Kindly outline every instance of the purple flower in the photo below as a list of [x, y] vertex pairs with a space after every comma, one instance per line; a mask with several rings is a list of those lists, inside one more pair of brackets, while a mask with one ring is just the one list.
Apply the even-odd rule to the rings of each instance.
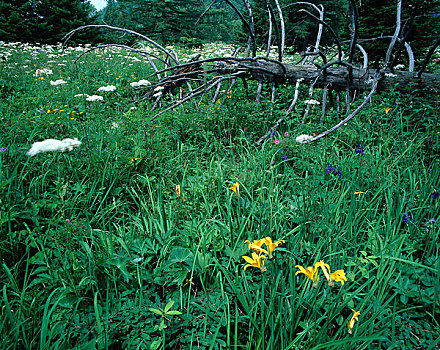
[[338, 176], [340, 179], [342, 176], [341, 170], [337, 170], [331, 166], [331, 165], [330, 163], [327, 169], [326, 168], [326, 173], [329, 174], [331, 172], [334, 176]]
[[0, 152], [8, 152], [8, 148], [0, 148]]
[[410, 219], [411, 219], [411, 216], [406, 213], [403, 213], [402, 222], [402, 223], [407, 224], [408, 224]]
[[270, 137], [274, 136], [276, 132], [274, 129], [270, 134]]
[[336, 171], [333, 171], [333, 175], [338, 176], [340, 179], [342, 176], [342, 174], [340, 170]]
[[428, 220], [428, 223], [432, 223], [432, 224], [436, 222], [435, 218], [430, 218], [432, 219]]
[[328, 174], [333, 170], [335, 169], [331, 166], [331, 165], [330, 163], [327, 169], [326, 170], [327, 175]]
[[364, 149], [365, 151], [366, 146], [362, 146], [362, 148], [360, 144], [357, 145], [359, 146], [355, 149], [355, 153], [357, 154], [361, 154], [362, 156], [364, 153]]
[[283, 161], [287, 162], [288, 160], [288, 155], [285, 155], [282, 157]]
[[434, 191], [431, 195], [431, 197], [435, 199], [439, 197], [440, 195], [440, 194], [435, 188]]

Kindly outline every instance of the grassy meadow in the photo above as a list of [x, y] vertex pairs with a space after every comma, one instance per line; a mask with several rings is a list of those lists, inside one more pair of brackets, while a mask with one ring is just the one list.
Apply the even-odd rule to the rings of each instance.
[[[294, 141], [300, 134], [316, 135], [337, 123], [344, 116], [345, 104], [339, 109], [329, 101], [325, 118], [321, 121], [321, 105], [313, 105], [303, 124], [309, 86], [301, 87], [299, 101], [285, 122], [261, 144], [256, 143], [286, 112], [294, 95], [294, 86], [281, 86], [274, 103], [270, 102], [271, 86], [264, 86], [261, 103], [255, 104], [256, 82], [249, 81], [248, 89], [239, 81], [211, 105], [212, 96], [191, 101], [150, 121], [154, 101], [141, 99], [149, 88], [132, 83], [155, 78], [143, 58], [117, 48], [94, 51], [74, 61], [86, 48], [1, 43], [0, 82], [0, 325], [1, 349], [438, 349], [440, 345], [440, 221], [440, 136], [438, 91], [415, 91], [409, 96], [386, 90], [375, 95], [371, 103], [353, 120], [325, 138], [308, 145]], [[70, 150], [27, 155], [33, 143], [47, 139], [77, 138], [82, 144]], [[178, 48], [182, 62], [201, 52], [203, 59], [215, 54], [231, 54], [232, 47], [208, 45], [188, 53]], [[320, 100], [323, 92], [315, 89], [314, 99]]]

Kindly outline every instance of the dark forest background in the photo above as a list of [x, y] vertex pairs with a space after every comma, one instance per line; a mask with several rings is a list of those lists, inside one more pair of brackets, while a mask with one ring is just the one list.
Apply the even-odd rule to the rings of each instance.
[[[85, 24], [104, 24], [131, 29], [145, 35], [162, 44], [183, 44], [189, 46], [199, 46], [206, 42], [222, 41], [233, 44], [246, 43], [247, 37], [246, 31], [239, 17], [232, 9], [228, 2], [232, 3], [244, 17], [248, 15], [242, 0], [231, 1], [217, 0], [212, 5], [212, 0], [108, 0], [106, 7], [99, 12], [86, 0], [3, 0], [0, 4], [0, 40], [8, 42], [14, 41], [47, 44], [57, 43], [69, 31]], [[440, 35], [440, 2], [436, 0], [413, 0], [403, 2], [401, 39], [411, 43], [416, 54], [427, 49]], [[356, 2], [359, 15], [359, 38], [364, 39], [393, 35], [396, 18], [396, 0], [363, 0]], [[304, 8], [316, 15], [311, 7], [290, 1], [280, 0], [286, 25], [286, 45], [297, 51], [303, 51], [315, 41], [318, 24], [306, 12], [297, 10]], [[348, 0], [310, 0], [311, 3], [325, 5], [325, 20], [333, 29], [341, 41], [349, 39]], [[251, 0], [258, 44], [265, 47], [269, 25], [268, 8], [271, 7], [276, 14], [276, 5], [273, 0]], [[132, 44], [136, 38], [114, 32], [101, 30], [88, 30], [75, 37], [75, 43], [107, 43], [112, 42]], [[382, 56], [387, 46], [381, 40], [362, 43], [373, 56]], [[335, 42], [328, 30], [324, 30], [322, 45], [329, 46]], [[210, 10], [202, 15], [211, 4]]]

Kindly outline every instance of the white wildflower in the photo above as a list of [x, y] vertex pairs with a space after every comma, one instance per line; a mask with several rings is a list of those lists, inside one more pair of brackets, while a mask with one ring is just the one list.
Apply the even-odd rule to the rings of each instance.
[[27, 153], [28, 156], [34, 156], [40, 153], [56, 151], [60, 151], [62, 152], [67, 151], [71, 151], [72, 149], [81, 145], [81, 142], [77, 138], [71, 139], [72, 138], [67, 138], [62, 140], [51, 139], [47, 139], [43, 141], [33, 143], [32, 147]]
[[85, 99], [88, 101], [102, 101], [104, 98], [102, 96], [96, 95], [91, 95], [93, 96], [89, 96]]
[[41, 69], [37, 69], [34, 74], [34, 76], [40, 76], [44, 74], [45, 75], [49, 75], [53, 74], [53, 71], [51, 69], [43, 68]]
[[114, 122], [112, 122], [111, 129], [115, 129], [120, 127], [119, 126], [118, 123]]
[[164, 90], [164, 86], [158, 86], [153, 90], [156, 92]]
[[139, 80], [138, 83], [137, 87], [138, 86], [147, 86], [151, 85], [151, 82], [147, 80]]
[[86, 96], [87, 97], [90, 95], [86, 94], [77, 94], [73, 96], [76, 97], [81, 97]]
[[397, 77], [397, 75], [392, 73], [385, 73], [385, 76], [388, 77]]
[[152, 85], [150, 84], [152, 83], [147, 80], [138, 80], [140, 81], [130, 83], [130, 86], [135, 87], [143, 86], [147, 86]]
[[136, 110], [137, 108], [138, 107], [133, 106], [128, 109], [130, 110]]
[[296, 142], [303, 144], [309, 142], [313, 139], [313, 136], [307, 135], [305, 134], [303, 134], [296, 137]]
[[320, 102], [316, 100], [312, 99], [308, 100], [305, 100], [304, 103], [307, 104], [312, 105], [316, 105], [320, 104]]
[[109, 86], [103, 86], [98, 89], [98, 91], [102, 91], [109, 92], [114, 91], [116, 90], [116, 86], [112, 85], [107, 85]]
[[59, 79], [55, 81], [50, 81], [50, 84], [53, 86], [62, 85], [68, 83], [62, 79]]
[[406, 67], [402, 64], [399, 64], [394, 67], [394, 68], [399, 70], [404, 68]]
[[162, 92], [160, 91], [158, 92], [154, 94], [153, 93], [153, 97], [158, 98], [161, 96], [162, 96]]

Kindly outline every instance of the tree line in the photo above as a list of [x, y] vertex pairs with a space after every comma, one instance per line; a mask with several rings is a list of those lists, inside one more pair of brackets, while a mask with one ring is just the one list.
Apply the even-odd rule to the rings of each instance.
[[[180, 43], [189, 46], [200, 46], [203, 42], [222, 41], [235, 44], [247, 42], [246, 29], [239, 16], [248, 19], [248, 12], [242, 0], [113, 0], [108, 0], [106, 7], [99, 12], [86, 0], [4, 0], [0, 4], [0, 40], [29, 42], [52, 43], [58, 42], [69, 31], [85, 24], [104, 24], [131, 29], [163, 44]], [[300, 2], [281, 0], [277, 3], [273, 0], [250, 0], [254, 20], [257, 43], [261, 46], [267, 45], [266, 39], [270, 25], [275, 32], [281, 24], [276, 14], [276, 6], [279, 5], [283, 12], [286, 32], [286, 45], [296, 51], [304, 51], [311, 45], [316, 37], [318, 26], [312, 10]], [[416, 52], [426, 50], [440, 35], [440, 2], [436, 0], [403, 0], [402, 17], [401, 42], [417, 42], [417, 46], [412, 48]], [[396, 21], [396, 0], [362, 0], [357, 3], [359, 21], [358, 34], [359, 39], [381, 38], [393, 35]], [[321, 46], [329, 46], [335, 42], [335, 36], [341, 41], [348, 40], [350, 36], [348, 5], [348, 0], [309, 0], [312, 4], [324, 6], [325, 12], [324, 21], [334, 32], [324, 30]], [[105, 31], [87, 31], [75, 37], [76, 42], [104, 43], [109, 42], [123, 42], [129, 44], [136, 39]], [[378, 58], [383, 57], [386, 46], [382, 41], [387, 38], [362, 42], [369, 52]], [[272, 45], [276, 45], [276, 35], [274, 35]]]

